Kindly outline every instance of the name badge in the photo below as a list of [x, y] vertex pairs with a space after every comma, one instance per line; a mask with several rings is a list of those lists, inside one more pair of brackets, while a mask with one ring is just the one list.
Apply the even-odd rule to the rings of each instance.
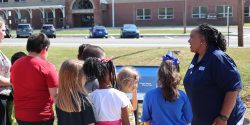
[[190, 64], [189, 69], [191, 69], [195, 66], [193, 64]]
[[205, 67], [201, 66], [199, 68], [200, 71], [204, 71], [205, 69]]

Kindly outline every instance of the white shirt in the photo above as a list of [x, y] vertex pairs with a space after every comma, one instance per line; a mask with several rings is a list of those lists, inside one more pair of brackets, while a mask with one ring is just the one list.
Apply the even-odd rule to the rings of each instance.
[[93, 104], [95, 113], [96, 120], [99, 121], [114, 121], [121, 120], [121, 108], [124, 108], [128, 106], [130, 102], [125, 93], [122, 92], [113, 88], [108, 88], [110, 89], [98, 89], [89, 94], [90, 99]]

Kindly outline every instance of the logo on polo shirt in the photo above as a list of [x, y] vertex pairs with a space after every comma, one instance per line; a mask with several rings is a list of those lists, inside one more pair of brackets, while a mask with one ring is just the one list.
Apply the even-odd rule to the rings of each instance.
[[193, 64], [190, 64], [189, 69], [191, 69], [195, 66]]
[[200, 71], [204, 71], [205, 69], [205, 67], [201, 66], [199, 68]]

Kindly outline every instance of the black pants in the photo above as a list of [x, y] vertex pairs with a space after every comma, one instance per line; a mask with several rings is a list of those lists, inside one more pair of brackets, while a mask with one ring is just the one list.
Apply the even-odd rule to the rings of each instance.
[[26, 122], [18, 120], [17, 119], [18, 125], [53, 125], [54, 119], [55, 118], [52, 119], [47, 121], [35, 122]]
[[10, 115], [9, 116], [8, 105], [8, 101], [9, 101], [7, 97], [3, 96], [0, 96], [0, 125], [11, 125], [11, 122], [9, 117]]

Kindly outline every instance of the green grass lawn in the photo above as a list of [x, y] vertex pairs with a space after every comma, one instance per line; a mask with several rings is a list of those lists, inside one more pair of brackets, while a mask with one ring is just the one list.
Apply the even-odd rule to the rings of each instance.
[[[152, 66], [156, 66], [160, 65], [162, 56], [167, 53], [168, 50], [177, 50], [181, 52], [176, 56], [180, 59], [181, 65], [181, 73], [182, 77], [184, 76], [193, 56], [193, 53], [189, 52], [189, 48], [160, 48], [162, 47], [156, 48], [121, 48], [117, 47], [119, 48], [104, 48], [105, 52], [108, 57], [113, 57], [115, 65], [132, 65]], [[241, 76], [243, 83], [243, 89], [241, 93], [242, 96], [250, 95], [250, 55], [249, 57], [250, 52], [250, 48], [229, 48], [227, 52], [234, 60], [238, 66], [239, 70], [240, 70]], [[69, 59], [76, 59], [77, 52], [78, 48], [77, 47], [71, 48], [73, 47], [51, 47], [49, 50], [49, 55], [48, 59], [54, 64], [55, 64], [58, 70], [59, 70], [61, 64], [64, 60]], [[24, 47], [9, 47], [3, 46], [5, 47], [0, 47], [1, 51], [5, 53], [7, 57], [11, 57], [15, 52], [20, 51], [24, 51], [26, 52]], [[183, 89], [183, 85], [180, 85], [180, 88]], [[139, 109], [139, 113], [140, 111], [142, 109]]]
[[244, 23], [244, 27], [250, 27], [250, 23]]
[[[162, 55], [163, 55], [169, 50], [177, 50], [181, 52], [176, 56], [180, 59], [181, 65], [181, 75], [184, 76], [193, 56], [193, 53], [189, 52], [189, 48], [104, 48], [108, 57], [113, 57], [114, 59], [114, 63], [117, 65], [135, 65], [152, 66], [156, 66], [160, 65]], [[244, 85], [244, 88], [242, 92], [242, 95], [250, 94], [250, 55], [249, 57], [250, 52], [250, 48], [229, 48], [228, 50], [228, 54], [234, 59], [240, 71], [242, 80]], [[77, 47], [73, 48], [69, 47], [51, 47], [49, 52], [49, 56], [48, 58], [52, 63], [56, 65], [57, 69], [59, 69], [62, 62], [67, 59], [75, 59], [77, 54]], [[1, 50], [10, 58], [13, 53], [17, 51], [23, 51], [26, 49], [23, 47], [8, 47], [4, 46], [6, 47], [1, 47]]]

